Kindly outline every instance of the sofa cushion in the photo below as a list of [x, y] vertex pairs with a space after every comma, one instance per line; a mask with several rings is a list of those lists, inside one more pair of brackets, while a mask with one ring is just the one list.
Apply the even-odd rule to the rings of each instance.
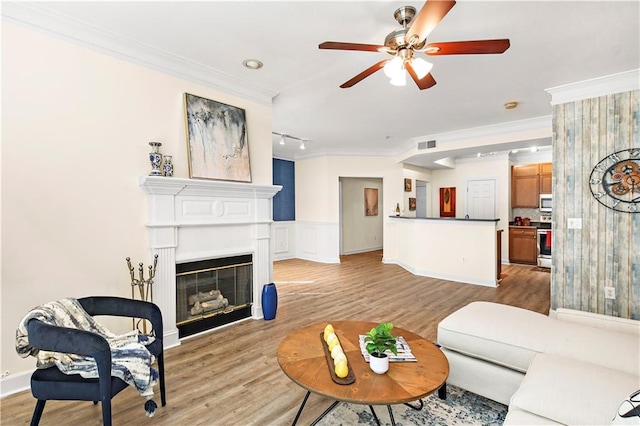
[[546, 336], [551, 332], [547, 329], [548, 317], [539, 313], [506, 305], [484, 302], [473, 302], [452, 313], [439, 323], [437, 336], [439, 345], [455, 351], [473, 357], [481, 359], [525, 373], [534, 355], [543, 350]]
[[640, 375], [640, 339], [635, 335], [602, 329], [566, 321], [560, 321], [539, 313], [511, 306], [488, 302], [473, 302], [451, 314], [440, 322], [438, 328], [438, 343], [442, 346], [454, 351], [523, 372], [526, 371], [536, 353], [549, 353], [563, 356], [621, 370], [636, 375]]
[[514, 407], [509, 407], [509, 410], [506, 416], [503, 424], [508, 426], [515, 425], [529, 426], [540, 425], [561, 425], [561, 423], [558, 423], [546, 418], [541, 417], [527, 411], [524, 411]]
[[636, 336], [640, 336], [640, 321], [606, 315], [563, 308], [556, 309], [555, 318], [559, 320], [576, 323], [609, 330], [631, 334]]
[[510, 404], [515, 409], [527, 411], [563, 424], [601, 425], [610, 423], [619, 407], [621, 401], [640, 386], [640, 377], [590, 363], [548, 354], [536, 354], [520, 387], [512, 397]]

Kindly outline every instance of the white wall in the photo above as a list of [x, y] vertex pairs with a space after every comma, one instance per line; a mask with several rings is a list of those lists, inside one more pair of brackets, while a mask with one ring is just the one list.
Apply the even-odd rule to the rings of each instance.
[[379, 210], [377, 215], [371, 216], [365, 216], [364, 199], [364, 188], [372, 188], [378, 190], [379, 207], [383, 196], [383, 179], [361, 178], [341, 178], [342, 190], [342, 211], [341, 216], [342, 254], [350, 254], [381, 249], [383, 244], [383, 211]]
[[[2, 261], [1, 294], [2, 342], [0, 370], [11, 374], [1, 382], [3, 394], [23, 382], [35, 365], [34, 358], [20, 359], [15, 352], [12, 338], [19, 321], [30, 309], [42, 303], [66, 297], [81, 297], [89, 295], [116, 295], [130, 297], [130, 283], [125, 257], [147, 264], [151, 258], [145, 224], [147, 213], [146, 199], [138, 184], [138, 177], [150, 173], [148, 141], [162, 141], [161, 152], [173, 156], [176, 177], [188, 177], [183, 104], [183, 94], [187, 92], [246, 109], [253, 184], [270, 184], [272, 180], [271, 135], [272, 107], [249, 101], [77, 46], [56, 38], [2, 22]], [[130, 325], [127, 321], [107, 325], [117, 331]]]
[[389, 225], [390, 230], [390, 241], [385, 241], [384, 262], [398, 264], [413, 274], [472, 284], [495, 287], [497, 274], [496, 253], [496, 223], [487, 221], [424, 219], [408, 220], [404, 218], [391, 218]]
[[384, 221], [383, 242], [387, 239], [387, 225], [397, 203], [403, 204], [405, 197], [403, 182], [404, 177], [418, 178], [422, 180], [429, 180], [430, 171], [417, 168], [406, 169], [392, 157], [356, 157], [330, 156], [332, 157], [311, 158], [296, 161], [296, 248], [297, 252], [296, 257], [323, 262], [339, 263], [339, 177], [379, 178], [383, 179], [382, 197], [379, 201], [379, 213]]
[[[403, 181], [398, 184], [402, 186], [404, 191], [404, 178], [411, 179], [412, 182], [411, 191], [408, 192], [403, 192], [402, 202], [400, 203], [401, 213], [402, 216], [412, 217], [416, 217], [416, 211], [409, 210], [409, 198], [416, 198], [416, 193], [417, 189], [416, 180], [425, 181], [427, 194], [432, 193], [432, 185], [430, 181], [432, 178], [432, 171], [414, 166], [405, 164], [403, 164]], [[427, 207], [431, 204], [431, 200], [427, 200]]]
[[466, 181], [470, 179], [496, 179], [496, 198], [498, 209], [498, 216], [500, 220], [497, 225], [497, 229], [503, 229], [502, 238], [502, 254], [501, 258], [503, 262], [508, 262], [508, 225], [510, 214], [510, 164], [508, 156], [487, 157], [456, 162], [455, 169], [437, 170], [432, 171], [430, 207], [428, 205], [428, 216], [439, 217], [439, 187], [456, 187], [456, 218], [464, 218], [466, 212], [465, 197]]

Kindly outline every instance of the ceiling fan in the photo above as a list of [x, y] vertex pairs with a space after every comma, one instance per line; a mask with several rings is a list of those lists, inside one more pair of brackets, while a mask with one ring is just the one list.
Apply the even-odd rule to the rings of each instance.
[[391, 84], [398, 85], [406, 85], [407, 72], [421, 90], [433, 87], [437, 83], [430, 73], [432, 64], [416, 56], [416, 53], [424, 53], [430, 56], [470, 54], [501, 54], [510, 47], [509, 39], [479, 40], [448, 42], [426, 43], [427, 37], [455, 4], [455, 0], [427, 0], [417, 16], [415, 7], [405, 6], [397, 9], [394, 13], [394, 18], [403, 27], [388, 34], [383, 45], [337, 42], [328, 41], [320, 44], [319, 49], [350, 50], [372, 52], [386, 52], [394, 58], [380, 61], [344, 83], [339, 87], [349, 88], [381, 69], [391, 78]]

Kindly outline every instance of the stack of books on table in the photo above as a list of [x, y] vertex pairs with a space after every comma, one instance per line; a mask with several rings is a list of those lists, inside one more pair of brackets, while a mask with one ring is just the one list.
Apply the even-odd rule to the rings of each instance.
[[[385, 352], [389, 358], [389, 362], [416, 362], [417, 360], [411, 351], [410, 347], [406, 341], [402, 336], [397, 336], [396, 341], [397, 355], [395, 355], [390, 351]], [[370, 362], [370, 354], [366, 351], [365, 335], [359, 335], [359, 343], [362, 354], [366, 362]]]

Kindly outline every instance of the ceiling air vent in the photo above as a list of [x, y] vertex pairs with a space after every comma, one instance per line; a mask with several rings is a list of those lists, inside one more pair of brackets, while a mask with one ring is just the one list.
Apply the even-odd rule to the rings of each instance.
[[436, 142], [435, 140], [431, 140], [429, 141], [419, 142], [417, 148], [418, 150], [422, 150], [426, 149], [435, 148], [436, 146]]

